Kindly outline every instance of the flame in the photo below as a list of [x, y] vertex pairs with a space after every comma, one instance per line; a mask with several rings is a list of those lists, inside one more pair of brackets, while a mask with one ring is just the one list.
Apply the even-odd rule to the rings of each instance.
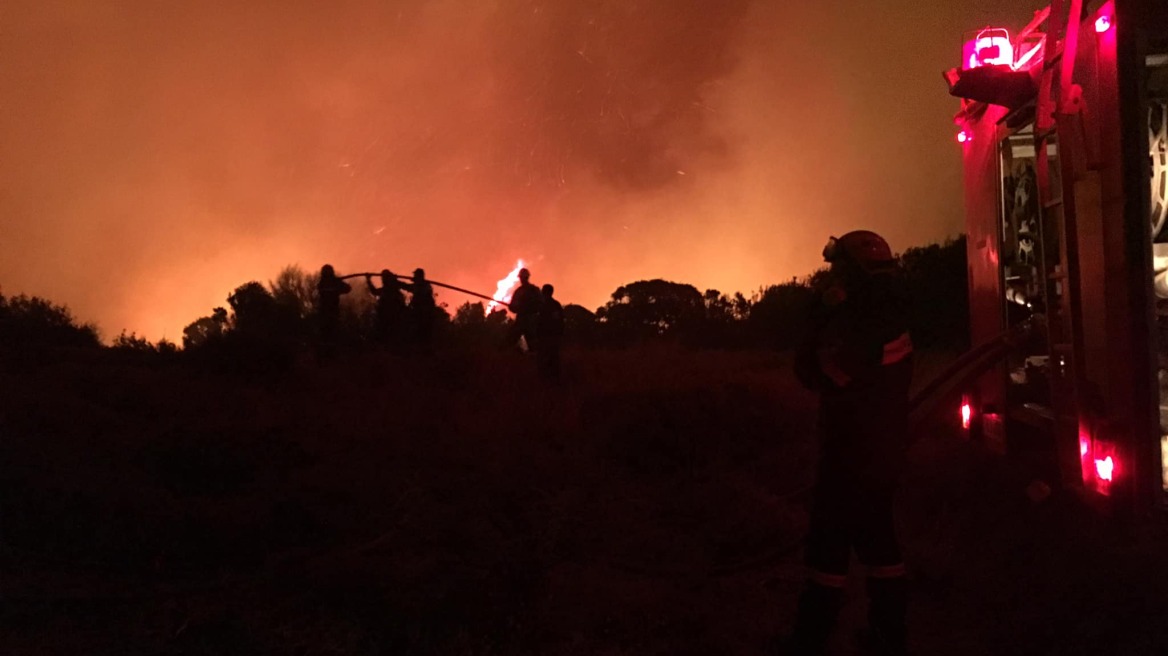
[[510, 301], [512, 293], [519, 284], [519, 271], [525, 267], [523, 260], [519, 259], [514, 269], [504, 278], [497, 282], [497, 288], [492, 300], [487, 306], [485, 311], [488, 315], [495, 310], [500, 303], [506, 303]]

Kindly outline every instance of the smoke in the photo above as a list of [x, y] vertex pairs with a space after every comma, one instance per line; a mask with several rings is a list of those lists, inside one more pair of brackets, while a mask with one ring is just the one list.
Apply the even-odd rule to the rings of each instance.
[[[37, 293], [70, 305], [82, 319], [98, 321], [107, 337], [124, 329], [178, 339], [184, 325], [220, 304], [237, 284], [274, 277], [285, 264], [334, 264], [340, 271], [426, 268], [429, 277], [484, 291], [520, 257], [529, 262], [535, 283], [554, 282], [565, 301], [597, 306], [620, 284], [654, 276], [742, 291], [813, 269], [824, 236], [861, 223], [889, 231], [896, 247], [955, 232], [960, 223], [957, 155], [949, 149], [949, 106], [935, 72], [949, 66], [941, 39], [924, 48], [936, 61], [902, 62], [910, 72], [856, 54], [888, 38], [857, 29], [879, 12], [856, 2], [856, 16], [818, 3], [775, 3], [745, 0], [467, 1], [389, 1], [384, 0], [160, 3], [145, 0], [77, 1], [9, 0], [0, 10], [0, 268], [4, 293]], [[904, 0], [892, 5], [919, 14], [925, 11]], [[955, 43], [963, 24], [943, 36]]]

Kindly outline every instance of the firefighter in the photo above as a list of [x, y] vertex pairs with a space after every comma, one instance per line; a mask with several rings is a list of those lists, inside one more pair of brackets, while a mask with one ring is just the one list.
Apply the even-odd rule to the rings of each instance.
[[912, 344], [908, 331], [908, 301], [901, 272], [886, 240], [871, 231], [854, 231], [828, 241], [823, 257], [830, 265], [828, 280], [812, 313], [813, 329], [797, 355], [796, 372], [803, 384], [819, 392], [820, 460], [814, 489], [805, 558], [810, 574], [800, 599], [791, 652], [798, 654], [822, 654], [840, 609], [852, 549], [866, 569], [869, 610], [867, 639], [878, 654], [903, 654], [906, 649], [907, 580], [893, 524], [893, 501], [906, 445], [909, 386], [912, 374]]
[[542, 301], [537, 319], [536, 330], [537, 340], [539, 347], [536, 353], [537, 357], [539, 372], [546, 380], [557, 381], [560, 375], [560, 352], [564, 330], [564, 319], [562, 306], [554, 297], [554, 287], [550, 284], [544, 284], [541, 289]]
[[374, 329], [374, 338], [380, 345], [396, 349], [400, 344], [401, 328], [406, 309], [405, 302], [401, 291], [403, 287], [395, 275], [387, 269], [383, 269], [380, 274], [381, 284], [380, 288], [375, 286], [369, 273], [365, 276], [368, 292], [377, 299]]
[[321, 354], [332, 354], [335, 349], [340, 316], [340, 296], [351, 291], [350, 285], [337, 277], [334, 269], [330, 264], [326, 264], [322, 266], [318, 283], [317, 314], [319, 328], [320, 350]]
[[411, 297], [409, 306], [413, 327], [413, 338], [418, 349], [424, 353], [430, 353], [436, 306], [432, 287], [425, 277], [424, 269], [418, 268], [414, 271], [412, 284], [410, 285]]
[[527, 268], [522, 268], [518, 274], [520, 285], [514, 292], [508, 307], [515, 315], [515, 320], [507, 334], [506, 347], [514, 347], [521, 336], [525, 340], [529, 350], [536, 347], [536, 331], [541, 302], [542, 301], [540, 289], [530, 282], [530, 273]]

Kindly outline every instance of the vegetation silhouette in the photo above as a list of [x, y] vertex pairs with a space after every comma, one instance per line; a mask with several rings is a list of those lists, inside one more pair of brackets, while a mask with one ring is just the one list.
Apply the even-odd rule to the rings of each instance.
[[657, 279], [623, 285], [614, 291], [610, 301], [597, 310], [597, 319], [605, 325], [612, 339], [625, 344], [663, 337], [675, 337], [682, 333], [694, 330], [706, 315], [702, 294], [694, 286]]
[[[565, 331], [563, 344], [570, 348], [626, 348], [646, 342], [668, 341], [694, 348], [771, 348], [784, 351], [798, 344], [808, 328], [808, 311], [816, 286], [822, 284], [824, 270], [805, 277], [762, 288], [749, 298], [738, 292], [732, 296], [708, 288], [703, 294], [691, 285], [662, 280], [637, 281], [617, 288], [610, 301], [594, 313], [574, 303], [564, 306]], [[288, 348], [318, 339], [316, 312], [319, 275], [306, 273], [297, 266], [288, 266], [267, 287], [270, 299], [253, 282], [236, 289], [231, 313], [221, 307], [184, 329], [184, 347], [197, 349], [209, 341], [235, 334], [257, 334], [261, 326]], [[900, 257], [914, 302], [912, 324], [915, 341], [925, 348], [961, 349], [968, 343], [964, 236], [945, 243], [907, 249]], [[408, 325], [401, 328], [418, 350], [427, 350], [420, 344], [469, 347], [501, 342], [516, 332], [517, 323], [501, 311], [485, 316], [480, 303], [465, 303], [457, 308], [453, 321], [440, 304], [429, 305], [424, 294], [419, 301], [432, 308], [429, 312], [410, 309]], [[358, 349], [378, 339], [375, 300], [363, 295], [345, 294], [338, 303], [335, 340], [345, 348]], [[412, 283], [401, 286], [412, 291]]]
[[450, 336], [452, 341], [462, 347], [483, 348], [495, 348], [505, 340], [512, 323], [504, 309], [498, 309], [488, 314], [482, 301], [466, 302], [457, 308], [451, 322]]
[[970, 347], [969, 332], [968, 274], [966, 259], [966, 237], [962, 235], [955, 239], [938, 244], [909, 248], [899, 257], [905, 273], [907, 290], [912, 300], [910, 312], [910, 328], [915, 343], [922, 347], [963, 351]]
[[[791, 376], [791, 350], [803, 330], [816, 274], [738, 295], [661, 280], [630, 281], [597, 311], [570, 303], [563, 305], [562, 385], [552, 386], [497, 347], [514, 322], [503, 310], [486, 315], [482, 303], [461, 303], [450, 316], [434, 298], [432, 358], [378, 349], [375, 298], [363, 291], [340, 296], [335, 329], [338, 358], [318, 364], [312, 356], [319, 329], [319, 274], [289, 265], [268, 283], [247, 280], [183, 330], [182, 348], [123, 333], [102, 349], [96, 331], [47, 301], [0, 299], [0, 353], [25, 352], [25, 336], [47, 343], [37, 367], [0, 371], [7, 406], [0, 414], [0, 545], [16, 572], [6, 576], [6, 604], [31, 618], [7, 643], [15, 652], [51, 649], [65, 653], [177, 653], [246, 643], [261, 652], [414, 653], [753, 653], [766, 636], [782, 628], [784, 599], [761, 584], [768, 566], [793, 560], [807, 521], [803, 498], [814, 453], [812, 398]], [[903, 254], [912, 293], [936, 300], [913, 321], [935, 324], [937, 349], [964, 340], [963, 240]], [[928, 469], [932, 480], [910, 525], [925, 533], [952, 510], [929, 505], [957, 478], [965, 487], [946, 504], [968, 503], [979, 479], [958, 464]], [[61, 598], [78, 608], [103, 607], [99, 625], [78, 626], [57, 616]]]
[[[625, 348], [645, 342], [664, 341], [702, 349], [766, 348], [784, 351], [795, 347], [806, 332], [815, 288], [823, 282], [824, 270], [762, 288], [748, 297], [739, 292], [731, 296], [710, 288], [703, 292], [691, 285], [662, 280], [639, 281], [620, 286], [605, 305], [594, 312], [573, 302], [563, 305], [565, 348]], [[274, 346], [288, 353], [303, 349], [320, 339], [318, 314], [320, 275], [290, 264], [265, 285], [254, 280], [236, 287], [221, 306], [183, 327], [182, 352], [196, 353], [225, 348], [223, 344], [236, 342], [233, 357], [249, 358], [248, 350], [259, 345]], [[914, 342], [923, 348], [961, 350], [968, 346], [968, 310], [964, 236], [943, 243], [910, 248], [899, 256], [912, 302], [911, 323]], [[0, 347], [29, 349], [53, 346], [96, 348], [100, 343], [96, 327], [76, 322], [67, 308], [37, 297], [0, 295]], [[447, 346], [474, 347], [500, 343], [516, 323], [502, 310], [486, 315], [480, 302], [464, 302], [451, 318], [443, 304], [435, 303], [432, 290], [417, 302], [430, 307], [420, 323], [414, 301], [408, 326], [400, 327], [418, 341], [425, 334]], [[377, 295], [345, 294], [336, 299], [334, 339], [340, 347], [359, 350], [378, 340]], [[177, 346], [164, 341], [154, 344], [136, 335], [121, 333], [112, 344], [124, 352], [175, 351]], [[414, 290], [412, 283], [399, 283], [399, 289]]]
[[93, 348], [99, 346], [99, 337], [96, 327], [90, 324], [78, 324], [67, 307], [36, 296], [19, 295], [14, 297], [6, 297], [0, 293], [0, 344], [7, 348], [66, 347]]
[[599, 345], [599, 327], [595, 313], [580, 305], [570, 303], [563, 306], [565, 326], [565, 343], [591, 349]]

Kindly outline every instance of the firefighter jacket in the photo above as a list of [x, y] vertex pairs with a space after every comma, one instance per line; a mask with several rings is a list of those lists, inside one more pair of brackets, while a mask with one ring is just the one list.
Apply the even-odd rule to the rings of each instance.
[[395, 317], [401, 315], [407, 305], [402, 295], [402, 284], [395, 280], [391, 280], [388, 284], [384, 284], [381, 288], [374, 287], [372, 282], [367, 281], [368, 291], [377, 298], [376, 306], [377, 316], [381, 318]]
[[426, 280], [418, 280], [416, 278], [411, 287], [412, 297], [411, 295], [410, 307], [416, 310], [420, 309], [429, 311], [435, 307], [435, 302], [433, 288]]
[[521, 285], [513, 292], [511, 300], [509, 304], [510, 309], [519, 317], [525, 317], [534, 316], [539, 311], [542, 300], [542, 295], [538, 287], [530, 283], [526, 283]]
[[318, 283], [318, 312], [324, 317], [334, 317], [339, 315], [340, 309], [340, 296], [351, 291], [351, 285], [335, 277], [328, 278], [322, 277]]
[[803, 383], [819, 391], [823, 465], [840, 468], [848, 474], [866, 480], [891, 480], [895, 478], [906, 442], [909, 386], [912, 374], [912, 342], [908, 332], [908, 299], [899, 272], [890, 272], [859, 276], [831, 287], [821, 295], [812, 312], [813, 329], [797, 355], [796, 371]]
[[541, 339], [560, 338], [564, 333], [564, 317], [562, 305], [553, 298], [545, 298], [542, 302], [537, 321], [537, 333]]

